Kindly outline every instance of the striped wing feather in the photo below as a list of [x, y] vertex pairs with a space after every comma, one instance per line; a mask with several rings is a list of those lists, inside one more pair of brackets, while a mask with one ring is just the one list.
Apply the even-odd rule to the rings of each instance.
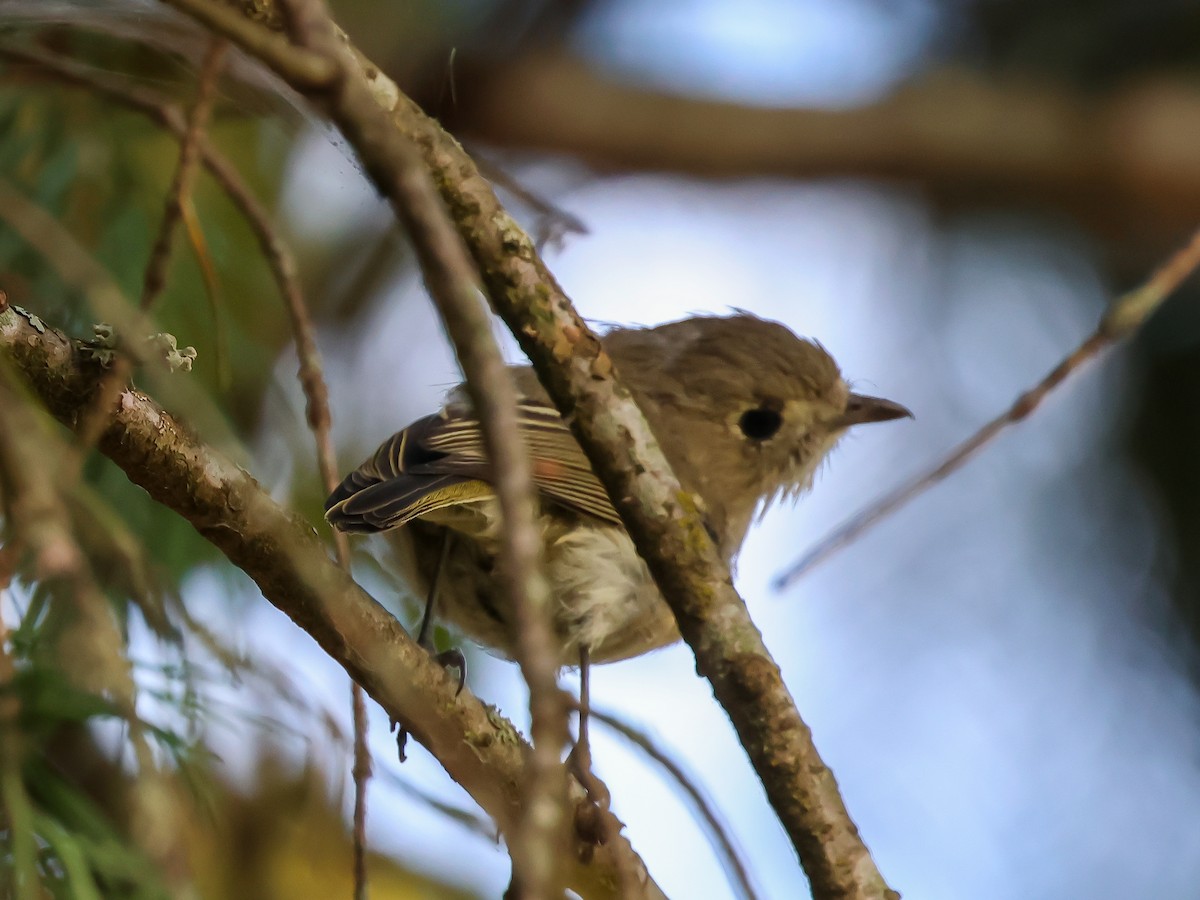
[[[326, 503], [326, 519], [342, 531], [373, 532], [398, 527], [437, 510], [491, 497], [491, 468], [487, 460], [478, 421], [457, 407], [418, 420], [383, 443], [369, 459], [347, 477]], [[519, 430], [532, 459], [535, 485], [543, 497], [574, 511], [619, 525], [619, 518], [579, 446], [556, 411], [539, 403], [524, 401], [519, 407]]]

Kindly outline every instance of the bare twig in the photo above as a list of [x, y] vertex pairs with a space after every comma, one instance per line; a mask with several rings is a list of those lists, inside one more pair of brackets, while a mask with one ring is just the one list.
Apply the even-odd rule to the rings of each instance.
[[354, 895], [355, 900], [367, 900], [368, 895], [367, 880], [366, 849], [367, 786], [372, 775], [372, 761], [367, 739], [368, 720], [364, 692], [357, 683], [351, 682], [353, 742], [353, 758], [352, 775], [354, 786], [353, 830], [352, 834]]
[[[196, 143], [201, 160], [216, 182], [239, 210], [258, 241], [285, 305], [297, 346], [300, 382], [306, 398], [307, 423], [323, 446], [317, 454], [323, 484], [338, 477], [332, 440], [329, 436], [328, 395], [313, 337], [314, 332], [304, 299], [294, 255], [275, 227], [268, 212], [228, 158], [212, 145], [205, 133], [199, 133]], [[0, 46], [0, 55], [34, 67], [70, 84], [99, 93], [150, 118], [182, 139], [187, 131], [187, 122], [181, 111], [162, 94], [57, 56]], [[348, 545], [334, 537], [339, 554], [348, 551]]]
[[[255, 199], [239, 180], [217, 177], [229, 194], [243, 198], [235, 201], [241, 206], [259, 237], [284, 299], [295, 343], [299, 367], [299, 380], [306, 398], [306, 419], [314, 438], [321, 480], [327, 492], [332, 492], [340, 481], [331, 430], [332, 419], [321, 357], [315, 338], [315, 330], [299, 285], [294, 257]], [[353, 853], [354, 892], [356, 900], [367, 898], [366, 846], [366, 802], [367, 786], [372, 773], [372, 762], [367, 740], [368, 719], [363, 691], [355, 681], [351, 683], [353, 735], [353, 758], [352, 775], [354, 784]], [[338, 564], [348, 575], [351, 571], [351, 556], [347, 535], [335, 529], [333, 536]]]
[[1020, 395], [1008, 409], [987, 423], [955, 448], [937, 465], [883, 496], [830, 533], [771, 583], [775, 590], [784, 590], [809, 571], [911, 500], [958, 469], [1006, 428], [1025, 419], [1037, 409], [1049, 393], [1074, 373], [1111, 346], [1136, 331], [1200, 264], [1200, 231], [1197, 231], [1186, 246], [1177, 251], [1140, 287], [1113, 300], [1094, 331], [1035, 385]]
[[476, 271], [414, 149], [392, 128], [366, 88], [352, 56], [345, 52], [322, 0], [284, 0], [281, 4], [295, 39], [311, 51], [327, 54], [344, 72], [325, 98], [331, 117], [353, 142], [374, 146], [378, 160], [368, 164], [414, 243], [428, 286], [456, 352], [483, 431], [502, 516], [501, 558], [515, 615], [518, 640], [517, 659], [530, 690], [531, 732], [534, 749], [525, 789], [526, 799], [512, 849], [515, 896], [537, 900], [557, 895], [565, 808], [565, 771], [560, 756], [568, 738], [566, 700], [558, 684], [559, 652], [550, 623], [550, 592], [540, 569], [541, 540], [535, 522], [532, 469], [518, 429], [516, 389], [491, 332], [491, 320], [481, 301]]
[[282, 35], [253, 20], [251, 7], [264, 4], [246, 4], [245, 15], [225, 3], [206, 0], [163, 0], [168, 4], [209, 28], [213, 33], [227, 36], [245, 50], [268, 65], [297, 90], [319, 91], [331, 87], [340, 75], [338, 67], [327, 57], [290, 44]]
[[168, 192], [160, 225], [145, 269], [140, 307], [143, 312], [148, 311], [164, 289], [176, 229], [183, 217], [183, 207], [192, 192], [199, 155], [199, 139], [206, 127], [215, 102], [216, 91], [228, 44], [223, 38], [215, 37], [210, 42], [199, 72], [197, 94], [188, 117], [187, 127], [181, 141], [179, 158]]
[[[184, 147], [195, 147], [218, 182], [243, 213], [258, 237], [283, 298], [296, 347], [300, 383], [306, 399], [306, 420], [314, 437], [319, 472], [326, 491], [333, 492], [340, 480], [331, 431], [332, 420], [321, 358], [316, 342], [314, 329], [296, 272], [295, 258], [252, 193], [244, 183], [233, 166], [202, 141], [203, 134], [192, 127], [194, 115], [184, 136]], [[366, 794], [372, 768], [367, 738], [368, 721], [363, 692], [356, 683], [351, 683], [351, 696], [354, 742], [352, 775], [354, 783], [353, 838], [353, 860], [354, 893], [356, 900], [367, 898], [366, 847]], [[335, 531], [333, 536], [338, 563], [348, 575], [351, 570], [351, 555], [347, 535]], [[208, 60], [200, 76], [203, 94]]]
[[589, 711], [592, 717], [605, 724], [631, 742], [662, 767], [687, 795], [707, 827], [710, 843], [721, 859], [724, 870], [731, 883], [745, 900], [754, 900], [757, 896], [744, 863], [718, 811], [699, 787], [696, 780], [646, 733], [610, 713], [591, 707]]
[[[218, 385], [223, 393], [231, 388], [232, 382], [226, 329], [221, 316], [221, 295], [219, 278], [208, 247], [193, 198], [189, 196], [184, 201], [182, 207], [183, 222], [204, 283], [204, 290], [213, 324], [215, 365]], [[198, 137], [197, 142], [198, 152], [202, 142]]]
[[411, 798], [460, 825], [469, 832], [494, 845], [497, 840], [497, 834], [490, 822], [471, 811], [464, 808], [442, 800], [419, 786], [401, 777], [399, 773], [387, 767], [381, 767], [380, 774], [381, 781], [394, 787]]
[[[114, 412], [97, 446], [155, 499], [180, 514], [258, 584], [264, 596], [306, 630], [394, 719], [402, 722], [489, 814], [505, 834], [511, 834], [522, 802], [519, 789], [528, 747], [508, 722], [481, 705], [467, 689], [458, 695], [456, 682], [407, 636], [400, 624], [330, 560], [310, 525], [282, 508], [239, 466], [202, 443], [162, 408], [136, 389], [130, 389]], [[53, 414], [66, 424], [72, 423], [96, 386], [95, 366], [82, 360], [78, 347], [43, 322], [34, 323], [9, 308], [0, 293], [0, 352], [12, 359]], [[663, 897], [625, 837], [620, 836], [595, 850], [591, 863], [578, 862], [587, 846], [576, 838], [568, 855], [568, 884], [584, 897], [617, 897], [617, 858], [624, 855], [642, 873], [645, 897]], [[571, 798], [580, 800], [584, 792], [575, 784]]]
[[[821, 759], [778, 669], [706, 531], [694, 498], [680, 487], [631, 395], [617, 383], [611, 360], [539, 258], [532, 242], [499, 204], [493, 192], [458, 144], [418, 110], [378, 68], [360, 56], [362, 72], [346, 72], [337, 87], [333, 116], [379, 189], [389, 197], [404, 197], [415, 169], [406, 161], [409, 139], [417, 146], [483, 277], [491, 301], [530, 358], [542, 382], [578, 438], [674, 614], [684, 638], [696, 654], [698, 671], [706, 677], [730, 718], [778, 816], [794, 845], [817, 898], [890, 898], [895, 895], [882, 878], [848, 814], [832, 773]], [[212, 5], [213, 0], [164, 0], [183, 11]], [[393, 203], [414, 236], [429, 223], [413, 223], [403, 203]], [[357, 99], [364, 92], [389, 113], [384, 119]], [[323, 92], [309, 91], [310, 99], [323, 104], [332, 99]]]

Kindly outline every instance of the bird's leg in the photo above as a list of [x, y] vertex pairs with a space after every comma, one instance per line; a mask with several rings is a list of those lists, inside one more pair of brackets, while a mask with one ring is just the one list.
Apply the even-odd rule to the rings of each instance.
[[[435, 612], [437, 595], [445, 572], [452, 538], [451, 532], [447, 529], [443, 535], [438, 563], [428, 591], [425, 607], [416, 638], [418, 645], [430, 652], [434, 660], [445, 668], [456, 668], [459, 673], [458, 693], [465, 686], [466, 668], [465, 658], [457, 647], [435, 654], [431, 634], [431, 627]], [[397, 733], [397, 744], [399, 759], [402, 763], [406, 758], [407, 729], [400, 727]], [[396, 720], [392, 720], [393, 731], [400, 725]]]
[[437, 566], [427, 594], [426, 602], [416, 638], [417, 644], [428, 650], [432, 649], [430, 634], [439, 586], [444, 573], [448, 558], [451, 539], [451, 533], [447, 528], [444, 532]]
[[580, 657], [580, 692], [578, 720], [578, 738], [575, 750], [577, 754], [576, 760], [580, 767], [586, 771], [590, 772], [591, 766], [591, 759], [589, 733], [590, 685], [590, 664], [588, 645], [581, 645], [579, 653]]
[[602, 783], [593, 775], [589, 731], [590, 687], [590, 660], [588, 647], [584, 644], [580, 649], [580, 696], [578, 710], [578, 735], [577, 740], [569, 756], [568, 764], [587, 791], [592, 802], [604, 810], [608, 807], [610, 799], [609, 793]]
[[435, 661], [445, 668], [456, 668], [459, 673], [458, 693], [462, 690], [465, 684], [465, 658], [459, 648], [453, 648], [437, 653], [433, 653], [434, 647], [430, 634], [435, 612], [437, 594], [444, 574], [453, 537], [448, 528], [444, 533], [438, 563], [433, 580], [430, 586], [422, 619], [418, 630], [417, 643], [431, 653]]

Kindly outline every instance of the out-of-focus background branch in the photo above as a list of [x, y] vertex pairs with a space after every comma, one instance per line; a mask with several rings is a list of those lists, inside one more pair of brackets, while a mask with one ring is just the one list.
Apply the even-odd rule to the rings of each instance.
[[[1189, 150], [1200, 137], [1200, 86], [1156, 81], [1093, 94], [1050, 81], [1030, 83], [1016, 78], [990, 78], [960, 67], [927, 74], [874, 102], [846, 109], [762, 108], [713, 99], [695, 98], [625, 83], [565, 54], [540, 53], [497, 67], [482, 67], [457, 76], [463, 101], [448, 115], [450, 128], [490, 144], [572, 155], [606, 170], [665, 170], [705, 177], [865, 178], [920, 186], [925, 195], [947, 210], [1004, 202], [1072, 216], [1125, 254], [1155, 254], [1165, 240], [1192, 223], [1200, 197], [1200, 165]], [[1150, 232], [1129, 228], [1132, 222], [1156, 224]]]
[[[903, 2], [499, 2], [394, 4], [339, 0], [333, 11], [358, 45], [491, 165], [587, 226], [547, 256], [581, 310], [601, 320], [653, 322], [741, 305], [822, 340], [859, 385], [912, 406], [918, 424], [851, 438], [796, 509], [770, 510], [741, 557], [737, 577], [883, 871], [909, 897], [1185, 895], [1200, 875], [1200, 836], [1188, 798], [1196, 789], [1200, 502], [1200, 308], [1189, 284], [1131, 342], [1070, 382], [962, 469], [778, 598], [768, 581], [853, 510], [920, 471], [1005, 407], [1089, 333], [1108, 299], [1143, 279], [1200, 221], [1200, 99], [1195, 12], [1172, 3], [907, 0]], [[161, 770], [212, 778], [220, 835], [269, 833], [297, 796], [329, 798], [327, 824], [345, 820], [345, 687], [341, 675], [190, 531], [97, 457], [66, 504], [76, 541], [113, 609]], [[240, 58], [231, 58], [208, 132], [296, 250], [326, 362], [342, 465], [352, 466], [388, 432], [431, 409], [457, 374], [421, 291], [407, 246], [343, 152]], [[322, 495], [282, 306], [251, 231], [220, 189], [201, 173], [194, 194], [196, 234], [178, 242], [157, 320], [199, 355], [191, 375], [141, 370], [137, 383], [316, 523]], [[178, 138], [93, 89], [5, 57], [0, 75], [0, 173], [92, 255], [124, 295], [136, 297], [178, 150]], [[132, 772], [116, 712], [53, 682], [55, 657], [36, 639], [70, 591], [40, 581], [5, 532], [3, 613], [17, 701], [0, 712], [54, 722], [54, 766], [25, 777], [48, 790], [11, 799], [61, 827], [47, 853], [104, 867], [104, 882], [131, 891], [140, 870], [131, 794], [101, 772]], [[727, 726], [680, 648], [595, 672], [595, 699], [660, 735], [713, 798], [762, 896], [792, 896], [803, 886]], [[0, 2], [0, 46], [54, 55], [187, 109], [204, 47], [145, 3], [28, 3]], [[439, 886], [396, 888], [380, 855], [371, 859], [376, 896], [415, 890], [495, 896], [508, 879], [506, 857], [445, 813], [470, 803], [421, 753], [396, 774], [386, 723], [373, 711], [371, 742], [383, 770], [374, 783], [369, 845]], [[633, 840], [670, 896], [735, 894], [654, 764], [601, 731], [593, 754]], [[87, 305], [96, 294], [28, 244], [0, 211], [0, 288], [34, 312], [85, 337], [110, 316]], [[261, 855], [254, 895], [270, 897], [269, 872], [337, 871], [348, 891], [350, 852], [324, 866], [310, 849], [222, 838], [213, 845]], [[511, 666], [472, 654], [471, 688], [519, 719], [526, 700]], [[406, 617], [410, 598], [391, 573], [383, 543], [356, 541], [354, 567], [366, 586]], [[513, 197], [531, 232], [548, 223]], [[204, 272], [217, 273], [215, 321]], [[217, 367], [221, 340], [228, 346], [228, 378]], [[191, 860], [191, 872], [217, 872], [214, 862]], [[430, 803], [394, 786], [417, 783]]]

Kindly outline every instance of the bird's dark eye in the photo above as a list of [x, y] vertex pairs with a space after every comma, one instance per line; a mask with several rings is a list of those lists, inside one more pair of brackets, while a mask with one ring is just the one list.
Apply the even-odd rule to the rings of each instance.
[[739, 421], [739, 426], [743, 434], [748, 438], [755, 441], [764, 441], [774, 436], [779, 430], [783, 422], [782, 413], [771, 405], [764, 405], [745, 411]]

